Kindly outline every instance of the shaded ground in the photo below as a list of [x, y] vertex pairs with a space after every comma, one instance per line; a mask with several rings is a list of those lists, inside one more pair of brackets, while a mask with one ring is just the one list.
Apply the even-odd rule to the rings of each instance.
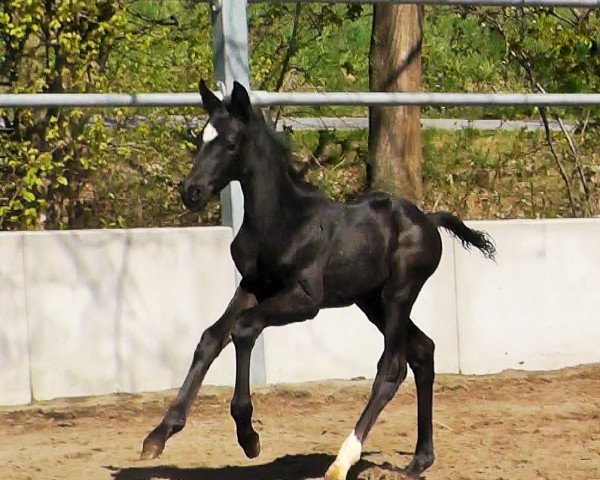
[[[229, 411], [230, 389], [205, 388], [184, 431], [172, 438], [159, 460], [137, 461], [142, 439], [160, 418], [174, 392], [138, 395], [120, 395], [83, 399], [60, 400], [16, 408], [0, 408], [0, 470], [6, 479], [173, 480], [297, 480], [322, 476], [363, 407], [370, 389], [369, 381], [313, 383], [256, 390], [254, 397], [256, 427], [261, 434], [263, 450], [259, 459], [248, 461], [237, 444]], [[508, 372], [501, 375], [483, 377], [437, 376], [434, 422], [437, 461], [426, 473], [427, 480], [495, 480], [508, 479], [541, 480], [568, 479], [589, 480], [600, 479], [600, 365], [591, 365], [549, 373]], [[412, 380], [408, 379], [398, 395], [381, 416], [366, 444], [364, 460], [350, 475], [355, 478], [382, 479], [404, 479], [394, 465], [403, 466], [408, 463], [416, 435], [415, 398]]]

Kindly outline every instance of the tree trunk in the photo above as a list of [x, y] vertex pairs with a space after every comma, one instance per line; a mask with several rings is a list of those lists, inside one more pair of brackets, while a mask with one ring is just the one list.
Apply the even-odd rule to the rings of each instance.
[[[422, 192], [422, 180], [421, 175], [422, 153], [420, 115], [420, 108], [413, 106], [401, 106], [399, 107], [371, 107], [369, 111], [369, 156], [367, 166], [367, 180], [370, 188], [402, 196], [419, 202]], [[373, 22], [369, 63], [369, 79], [371, 91], [419, 91], [421, 86], [422, 7], [410, 4], [387, 4], [381, 3], [374, 6]]]

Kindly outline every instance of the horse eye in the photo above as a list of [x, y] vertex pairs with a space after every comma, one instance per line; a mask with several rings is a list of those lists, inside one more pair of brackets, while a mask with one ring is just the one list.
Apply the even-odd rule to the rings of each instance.
[[227, 146], [227, 150], [230, 152], [231, 152], [235, 151], [237, 147], [236, 143], [232, 142], [228, 142]]

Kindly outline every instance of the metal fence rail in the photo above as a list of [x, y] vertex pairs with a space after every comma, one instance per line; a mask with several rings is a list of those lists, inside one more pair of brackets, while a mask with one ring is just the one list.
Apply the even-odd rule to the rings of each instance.
[[[485, 6], [508, 6], [523, 7], [544, 6], [549, 7], [594, 8], [600, 6], [600, 0], [268, 0], [273, 3], [357, 3], [370, 4], [383, 3], [406, 4], [439, 5], [462, 5]], [[249, 0], [250, 3], [261, 3], [265, 0]], [[218, 5], [218, 3], [213, 1], [213, 4]]]
[[253, 97], [256, 105], [287, 106], [318, 105], [324, 106], [341, 105], [367, 105], [390, 106], [398, 105], [441, 106], [551, 106], [585, 105], [589, 106], [600, 105], [600, 94], [591, 93], [587, 94], [532, 94], [506, 93], [502, 94], [462, 93], [397, 92], [297, 92], [292, 93], [284, 92], [253, 92]]
[[[276, 92], [252, 91], [251, 97], [254, 104], [258, 106], [323, 106], [346, 105], [376, 105], [383, 106], [406, 105], [433, 106], [485, 106], [489, 107], [508, 106], [600, 106], [600, 94], [596, 93], [546, 94], [536, 93], [456, 93], [402, 92]], [[0, 94], [0, 108], [28, 107], [35, 108], [60, 107], [64, 108], [83, 107], [163, 107], [202, 106], [199, 93], [141, 93], [137, 94], [117, 93], [72, 94]]]

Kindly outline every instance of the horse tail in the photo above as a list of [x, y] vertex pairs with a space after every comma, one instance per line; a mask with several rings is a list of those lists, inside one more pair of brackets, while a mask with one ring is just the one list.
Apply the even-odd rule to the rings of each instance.
[[442, 227], [449, 231], [452, 235], [460, 240], [464, 248], [469, 249], [472, 245], [482, 252], [485, 257], [494, 260], [496, 251], [492, 238], [485, 232], [468, 228], [457, 216], [447, 212], [436, 212], [427, 214], [428, 219], [437, 227]]

